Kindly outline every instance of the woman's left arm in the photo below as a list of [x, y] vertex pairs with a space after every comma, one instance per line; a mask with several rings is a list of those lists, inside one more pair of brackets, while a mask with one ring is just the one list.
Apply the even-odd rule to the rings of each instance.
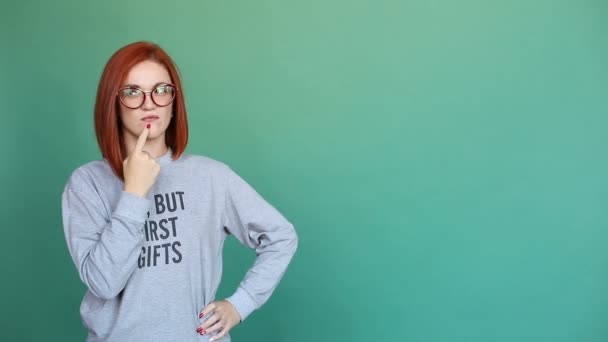
[[232, 234], [244, 245], [255, 250], [257, 256], [253, 265], [248, 271], [235, 292], [225, 300], [211, 303], [201, 312], [205, 316], [213, 312], [216, 319], [206, 321], [200, 328], [207, 333], [222, 329], [215, 339], [221, 338], [235, 325], [245, 320], [251, 312], [261, 307], [269, 298], [274, 291], [284, 274], [298, 246], [298, 238], [293, 225], [228, 166], [224, 166], [225, 207], [223, 216], [224, 228]]

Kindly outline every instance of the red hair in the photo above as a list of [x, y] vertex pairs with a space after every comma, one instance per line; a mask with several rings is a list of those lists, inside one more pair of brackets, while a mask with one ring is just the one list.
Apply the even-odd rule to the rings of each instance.
[[165, 133], [165, 142], [173, 151], [172, 160], [180, 158], [186, 147], [188, 138], [188, 125], [182, 86], [177, 67], [169, 55], [158, 45], [143, 41], [126, 45], [114, 53], [107, 63], [101, 76], [98, 87], [94, 112], [95, 129], [98, 143], [103, 157], [107, 159], [113, 171], [124, 182], [123, 163], [127, 156], [124, 150], [123, 130], [119, 115], [120, 105], [117, 95], [118, 89], [125, 80], [129, 72], [136, 64], [148, 60], [154, 61], [162, 65], [167, 69], [173, 83], [177, 89], [176, 96], [172, 105], [173, 117]]

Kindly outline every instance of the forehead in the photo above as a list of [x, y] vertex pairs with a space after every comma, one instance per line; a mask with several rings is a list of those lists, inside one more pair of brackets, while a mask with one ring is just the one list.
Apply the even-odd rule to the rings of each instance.
[[141, 87], [148, 88], [152, 87], [160, 82], [172, 83], [168, 70], [163, 65], [154, 61], [146, 60], [148, 61], [143, 61], [137, 64], [129, 71], [125, 80], [124, 84], [137, 85]]

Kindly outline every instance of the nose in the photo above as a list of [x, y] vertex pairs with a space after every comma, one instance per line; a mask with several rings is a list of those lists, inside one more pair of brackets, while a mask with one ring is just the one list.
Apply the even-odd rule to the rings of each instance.
[[150, 93], [151, 94], [146, 94], [144, 101], [144, 102], [141, 107], [142, 109], [147, 110], [154, 109], [156, 106], [152, 99], [152, 94]]

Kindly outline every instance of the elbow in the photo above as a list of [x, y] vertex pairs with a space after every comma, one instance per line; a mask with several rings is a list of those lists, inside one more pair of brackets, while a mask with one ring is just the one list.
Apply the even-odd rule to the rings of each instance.
[[88, 287], [93, 294], [98, 297], [104, 300], [109, 300], [113, 299], [118, 296], [121, 290], [120, 289], [100, 288], [93, 286], [89, 285]]
[[119, 294], [122, 289], [122, 287], [112, 282], [105, 276], [100, 272], [91, 272], [90, 268], [84, 265], [81, 269], [81, 279], [90, 291], [97, 297], [106, 300], [110, 300], [114, 298]]
[[289, 241], [289, 248], [292, 255], [294, 255], [297, 250], [298, 246], [299, 238], [298, 240], [298, 235], [293, 225], [293, 224], [290, 223], [289, 225], [291, 233], [291, 237]]
[[117, 286], [113, 286], [102, 280], [100, 281], [95, 281], [90, 277], [83, 277], [83, 281], [89, 290], [97, 297], [106, 300], [110, 300], [114, 298], [119, 294], [122, 289]]

